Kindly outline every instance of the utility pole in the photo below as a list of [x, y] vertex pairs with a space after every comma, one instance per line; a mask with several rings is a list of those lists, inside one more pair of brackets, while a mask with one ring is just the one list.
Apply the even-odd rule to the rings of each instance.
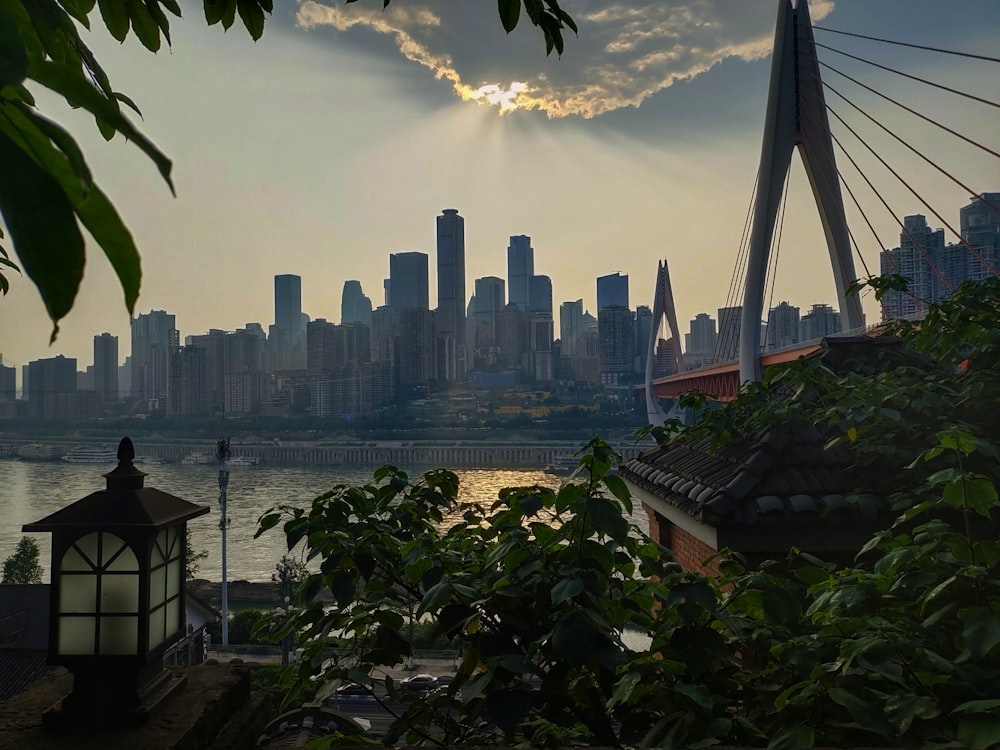
[[227, 532], [230, 522], [227, 510], [227, 489], [229, 477], [229, 471], [227, 465], [230, 455], [230, 442], [228, 438], [222, 438], [217, 441], [217, 448], [216, 457], [219, 464], [219, 472], [218, 479], [220, 492], [219, 497], [220, 515], [219, 526], [221, 533], [221, 576], [222, 643], [224, 647], [229, 645], [228, 600], [227, 545]]

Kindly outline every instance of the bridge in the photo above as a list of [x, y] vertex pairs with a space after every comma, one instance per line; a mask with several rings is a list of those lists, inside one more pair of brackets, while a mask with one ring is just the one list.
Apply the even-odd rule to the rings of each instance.
[[[1000, 159], [1000, 152], [920, 112], [818, 58], [818, 49], [868, 65], [933, 88], [936, 95], [952, 95], [974, 101], [975, 106], [1000, 107], [998, 103], [815, 41], [814, 30], [873, 43], [961, 57], [988, 64], [1000, 64], [999, 58], [868, 36], [847, 31], [814, 27], [810, 19], [808, 0], [779, 0], [764, 131], [758, 172], [726, 307], [738, 314], [736, 340], [721, 341], [713, 365], [689, 370], [684, 360], [667, 262], [659, 263], [653, 302], [653, 323], [648, 344], [644, 389], [649, 422], [660, 425], [667, 418], [657, 399], [676, 397], [693, 388], [726, 401], [735, 397], [742, 383], [759, 380], [764, 369], [816, 354], [823, 344], [821, 339], [763, 353], [760, 331], [768, 282], [772, 287], [781, 236], [789, 167], [795, 150], [801, 157], [825, 236], [841, 313], [849, 336], [867, 336], [854, 265], [855, 255], [872, 277], [846, 217], [842, 187], [872, 234], [881, 257], [897, 275], [913, 269], [898, 268], [858, 197], [861, 191], [850, 187], [837, 164], [836, 152], [844, 156], [869, 190], [902, 230], [900, 244], [911, 244], [934, 277], [933, 283], [950, 294], [952, 290], [945, 273], [935, 264], [925, 238], [903, 221], [844, 143], [847, 139], [831, 132], [829, 115], [887, 172], [955, 235], [980, 276], [1000, 276], [1000, 246], [984, 250], [973, 245], [941, 215], [859, 131], [825, 101], [826, 90], [843, 103], [906, 148], [907, 160], [915, 156], [937, 171], [936, 179], [958, 187], [982, 206], [984, 213], [1000, 213], [1000, 193], [988, 193], [972, 188], [899, 133], [908, 131], [884, 122], [821, 78], [822, 68], [855, 85], [904, 111], [921, 125], [932, 126], [959, 140], [962, 148], [975, 148], [987, 158]], [[674, 339], [679, 373], [654, 379], [655, 347], [664, 318]], [[915, 301], [912, 307], [921, 316], [927, 307], [926, 289], [905, 292]]]

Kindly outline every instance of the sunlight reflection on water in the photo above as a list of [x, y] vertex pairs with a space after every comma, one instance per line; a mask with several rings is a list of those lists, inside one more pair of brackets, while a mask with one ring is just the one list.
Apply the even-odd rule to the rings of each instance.
[[[371, 467], [304, 465], [231, 467], [228, 495], [228, 512], [231, 522], [227, 537], [229, 580], [268, 580], [276, 563], [286, 551], [283, 534], [276, 528], [253, 540], [259, 515], [276, 505], [287, 504], [306, 507], [312, 499], [339, 483], [363, 483], [372, 479]], [[114, 466], [0, 460], [0, 506], [5, 520], [0, 526], [0, 560], [11, 553], [21, 535], [22, 525], [39, 519], [105, 486], [103, 475]], [[218, 470], [216, 465], [159, 464], [139, 467], [148, 474], [145, 484], [195, 503], [208, 505], [213, 511], [189, 523], [194, 550], [208, 549], [210, 556], [200, 562], [198, 576], [217, 581], [221, 576], [220, 533], [218, 527]], [[503, 487], [538, 485], [557, 488], [562, 478], [539, 470], [456, 469], [460, 482], [460, 498], [466, 502], [479, 501], [490, 505]], [[34, 535], [42, 549], [41, 561], [48, 581], [49, 534]], [[632, 520], [646, 530], [646, 516], [638, 506]], [[408, 469], [412, 480], [421, 469]], [[460, 520], [461, 510], [454, 515], [454, 520]]]

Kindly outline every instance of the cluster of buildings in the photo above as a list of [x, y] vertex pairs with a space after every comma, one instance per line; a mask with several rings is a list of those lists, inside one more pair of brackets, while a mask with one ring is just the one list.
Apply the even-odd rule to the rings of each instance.
[[957, 286], [968, 280], [981, 280], [1000, 274], [1000, 192], [990, 192], [974, 196], [959, 211], [959, 242], [946, 244], [944, 228], [932, 229], [923, 215], [906, 216], [902, 221], [899, 246], [882, 252], [880, 258], [880, 274], [885, 275], [895, 274], [907, 279], [907, 291], [890, 291], [882, 299], [884, 320], [922, 313], [933, 302], [950, 297]]
[[[430, 256], [419, 251], [390, 254], [388, 278], [383, 281], [384, 304], [375, 306], [357, 279], [344, 282], [339, 323], [310, 318], [302, 309], [302, 279], [295, 275], [274, 276], [274, 324], [249, 323], [236, 331], [213, 330], [182, 339], [174, 315], [162, 310], [138, 315], [132, 323], [130, 355], [121, 363], [118, 338], [106, 333], [94, 337], [94, 363], [79, 373], [76, 360], [60, 356], [33, 361], [22, 367], [22, 399], [16, 400], [16, 370], [0, 361], [0, 417], [85, 418], [110, 412], [158, 413], [170, 416], [305, 415], [348, 418], [462, 383], [473, 390], [506, 391], [523, 386], [546, 388], [561, 382], [628, 392], [643, 376], [654, 320], [648, 305], [630, 306], [628, 275], [614, 273], [596, 278], [597, 316], [584, 309], [582, 299], [560, 303], [556, 330], [551, 277], [536, 272], [530, 236], [511, 236], [507, 250], [507, 277], [476, 277], [472, 290], [466, 290], [464, 218], [453, 208], [436, 217], [437, 306], [432, 309], [429, 292]], [[884, 318], [917, 313], [967, 279], [984, 278], [1000, 265], [1000, 193], [985, 193], [960, 210], [961, 243], [945, 246], [943, 229], [930, 230], [923, 215], [905, 217], [899, 247], [882, 252], [881, 271], [905, 276], [910, 290], [884, 296]], [[736, 306], [694, 316], [683, 344], [685, 367], [692, 368], [737, 358], [742, 309]], [[762, 320], [764, 351], [790, 347], [842, 331], [839, 312], [826, 304], [814, 304], [806, 313], [783, 300]], [[654, 376], [676, 373], [680, 342], [660, 338], [654, 352]]]

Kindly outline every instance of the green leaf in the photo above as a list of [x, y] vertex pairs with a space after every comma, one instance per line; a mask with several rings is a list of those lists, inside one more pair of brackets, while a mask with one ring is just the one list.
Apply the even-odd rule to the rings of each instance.
[[98, 5], [101, 16], [108, 30], [117, 41], [124, 42], [130, 27], [130, 22], [128, 6], [131, 3], [124, 0], [98, 0]]
[[1000, 708], [1000, 699], [982, 699], [964, 702], [952, 710], [950, 714], [977, 713], [990, 713]]
[[632, 671], [625, 674], [614, 687], [612, 698], [608, 707], [612, 707], [620, 703], [627, 704], [636, 686], [642, 681], [642, 677], [641, 673]]
[[578, 577], [573, 577], [563, 579], [552, 588], [551, 595], [551, 604], [557, 605], [576, 596], [584, 590], [584, 581]]
[[609, 474], [603, 480], [606, 485], [612, 492], [615, 496], [621, 502], [627, 513], [631, 514], [633, 510], [633, 506], [631, 494], [624, 481], [617, 474]]
[[25, 273], [36, 284], [54, 326], [51, 339], [55, 339], [58, 332], [58, 321], [68, 313], [72, 306], [82, 277], [85, 260], [84, 243], [68, 199], [56, 181], [19, 148], [8, 136], [0, 132], [0, 164], [4, 165], [4, 175], [0, 182], [0, 210]]
[[848, 710], [857, 727], [886, 736], [891, 736], [893, 730], [877, 702], [872, 701], [852, 691], [842, 688], [831, 688], [829, 692], [830, 698]]
[[258, 521], [258, 528], [254, 535], [254, 539], [258, 538], [263, 533], [277, 525], [281, 518], [281, 513], [269, 513], [261, 516]]
[[958, 724], [957, 738], [960, 744], [970, 750], [986, 750], [1000, 744], [1000, 716], [973, 715], [963, 717]]
[[505, 31], [509, 33], [516, 27], [519, 19], [521, 4], [521, 0], [498, 0], [499, 11], [501, 22]]
[[624, 542], [628, 535], [628, 521], [622, 514], [620, 509], [603, 497], [589, 496], [586, 502], [586, 510], [589, 521], [595, 529], [606, 534], [619, 543]]
[[814, 730], [810, 727], [802, 725], [781, 727], [771, 739], [768, 745], [768, 750], [799, 750], [802, 748], [811, 748], [815, 741]]
[[81, 76], [79, 72], [68, 65], [54, 62], [29, 62], [29, 77], [65, 97], [72, 106], [79, 106], [84, 108], [108, 126], [112, 127], [134, 143], [154, 162], [173, 193], [174, 189], [170, 174], [172, 166], [170, 160], [148, 139], [143, 135], [123, 116], [114, 103], [107, 99]]
[[256, 0], [238, 0], [237, 5], [240, 17], [251, 36], [254, 41], [259, 40], [263, 34], [265, 19], [263, 12]]
[[4, 10], [0, 7], [0, 87], [10, 84], [19, 84], [26, 78], [28, 63], [28, 58], [24, 43], [17, 25], [13, 18]]
[[154, 53], [158, 51], [161, 45], [160, 26], [147, 6], [142, 0], [129, 0], [126, 6], [133, 30], [143, 46]]
[[965, 648], [977, 659], [982, 658], [1000, 643], [1000, 615], [985, 607], [972, 607], [961, 613], [963, 624], [963, 639]]

